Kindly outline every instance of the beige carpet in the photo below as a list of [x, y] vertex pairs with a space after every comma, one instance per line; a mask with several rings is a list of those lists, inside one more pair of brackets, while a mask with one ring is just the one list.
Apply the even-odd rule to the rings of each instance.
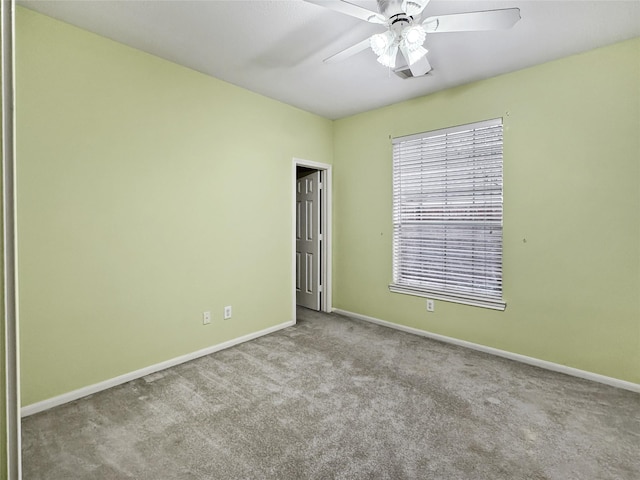
[[559, 374], [338, 316], [300, 310], [296, 326], [25, 419], [23, 423], [24, 480], [41, 479], [375, 479], [640, 480], [640, 395]]

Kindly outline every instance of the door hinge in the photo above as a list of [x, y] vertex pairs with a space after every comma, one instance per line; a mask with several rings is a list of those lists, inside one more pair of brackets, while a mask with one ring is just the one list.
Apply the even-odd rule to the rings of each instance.
[[318, 240], [321, 241], [323, 240], [323, 234], [319, 234], [318, 236]]
[[318, 187], [321, 191], [323, 187], [323, 183], [319, 182], [321, 183], [318, 183]]
[[318, 288], [318, 292], [321, 292], [319, 293], [323, 292], [323, 288], [322, 285], [319, 285]]

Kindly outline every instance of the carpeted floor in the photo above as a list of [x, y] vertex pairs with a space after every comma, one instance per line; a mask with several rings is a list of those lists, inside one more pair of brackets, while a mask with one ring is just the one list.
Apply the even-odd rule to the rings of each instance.
[[483, 479], [640, 480], [640, 395], [532, 367], [355, 320], [300, 309], [296, 326], [27, 418], [23, 420], [24, 480], [119, 479]]

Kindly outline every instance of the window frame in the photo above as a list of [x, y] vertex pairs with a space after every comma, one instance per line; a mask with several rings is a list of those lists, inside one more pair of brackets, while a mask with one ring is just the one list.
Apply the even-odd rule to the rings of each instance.
[[[392, 255], [393, 279], [389, 286], [390, 292], [411, 295], [503, 311], [506, 307], [503, 288], [503, 228], [504, 140], [503, 135], [504, 125], [502, 117], [487, 120], [400, 137], [392, 138], [393, 152], [393, 250]], [[490, 189], [494, 205], [499, 197], [499, 207], [492, 207], [493, 219], [484, 219], [470, 207], [465, 213], [468, 217], [463, 226], [458, 226], [458, 231], [470, 232], [473, 241], [480, 245], [476, 238], [478, 229], [489, 229], [492, 238], [481, 245], [499, 246], [499, 253], [485, 253], [486, 257], [494, 257], [491, 261], [484, 260], [484, 265], [490, 264], [492, 276], [485, 274], [486, 295], [475, 285], [467, 291], [462, 286], [436, 287], [434, 283], [447, 283], [449, 279], [456, 276], [454, 267], [444, 266], [440, 276], [421, 273], [402, 276], [408, 265], [420, 267], [426, 263], [418, 263], [407, 255], [401, 269], [398, 264], [403, 251], [415, 241], [402, 236], [402, 225], [409, 226], [410, 222], [401, 218], [412, 216], [406, 214], [409, 201], [402, 199], [410, 195], [399, 192], [403, 188], [419, 186], [423, 192], [425, 181], [425, 154], [421, 149], [416, 161], [416, 147], [411, 152], [412, 160], [403, 160], [400, 151], [403, 145], [424, 145], [430, 156], [428, 163], [433, 164], [433, 149], [428, 143], [442, 140], [444, 144], [443, 155], [437, 157], [434, 163], [447, 166], [453, 147], [449, 147], [449, 139], [464, 136], [475, 139], [476, 132], [499, 132], [499, 147], [492, 147], [492, 153], [484, 156], [484, 148], [490, 143], [472, 142], [472, 153], [462, 159], [467, 161], [463, 166], [475, 180], [483, 178], [489, 168], [496, 169], [496, 158], [499, 158], [499, 193], [496, 182], [497, 174], [492, 172], [492, 182], [486, 182], [486, 190], [476, 187], [475, 181], [472, 189], [473, 201], [465, 205], [473, 206], [477, 195], [485, 195]], [[440, 237], [435, 234], [427, 239], [420, 235], [418, 242], [430, 242], [432, 238], [440, 238], [446, 243], [448, 230], [454, 224], [450, 201], [445, 192], [445, 200], [441, 202], [442, 214], [434, 225], [434, 229], [440, 229], [444, 234]], [[415, 168], [419, 165], [421, 180], [403, 180], [401, 169], [408, 164]], [[416, 198], [425, 205], [429, 205], [428, 198], [437, 194], [412, 194], [411, 201], [416, 203]], [[419, 226], [418, 231], [430, 223], [426, 220], [413, 218], [412, 223]], [[449, 186], [456, 186], [454, 181], [445, 181], [438, 184], [447, 192]], [[471, 172], [473, 168], [483, 168], [480, 175]], [[479, 261], [471, 260], [469, 266], [476, 265]], [[499, 223], [499, 234], [494, 233]], [[494, 217], [499, 211], [499, 218]], [[424, 275], [423, 279], [417, 277]]]

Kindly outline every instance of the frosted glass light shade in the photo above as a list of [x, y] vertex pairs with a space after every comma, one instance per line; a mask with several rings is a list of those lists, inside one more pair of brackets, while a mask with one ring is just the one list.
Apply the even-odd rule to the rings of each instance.
[[387, 67], [391, 68], [395, 68], [396, 57], [398, 50], [398, 45], [394, 43], [394, 44], [390, 45], [388, 49], [377, 58], [378, 62]]
[[374, 53], [378, 56], [383, 55], [395, 42], [396, 38], [395, 33], [391, 31], [388, 31], [383, 33], [374, 35], [370, 38], [370, 45]]
[[426, 32], [424, 28], [420, 25], [412, 25], [405, 28], [402, 33], [403, 40], [410, 49], [422, 46], [426, 38]]

